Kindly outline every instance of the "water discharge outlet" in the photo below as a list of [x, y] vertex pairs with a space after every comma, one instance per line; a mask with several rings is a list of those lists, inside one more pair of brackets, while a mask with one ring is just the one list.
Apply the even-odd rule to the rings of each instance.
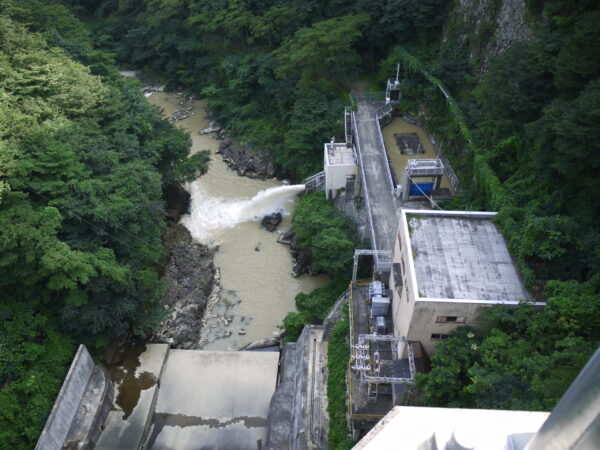
[[259, 220], [266, 215], [276, 212], [280, 212], [285, 215], [289, 214], [289, 208], [298, 194], [304, 190], [304, 184], [271, 187], [259, 192], [252, 198], [239, 200], [225, 200], [209, 195], [200, 182], [193, 182], [188, 187], [191, 197], [191, 213], [182, 217], [182, 223], [190, 232], [193, 237], [203, 243], [215, 243], [221, 231], [232, 228], [241, 223], [250, 221]]

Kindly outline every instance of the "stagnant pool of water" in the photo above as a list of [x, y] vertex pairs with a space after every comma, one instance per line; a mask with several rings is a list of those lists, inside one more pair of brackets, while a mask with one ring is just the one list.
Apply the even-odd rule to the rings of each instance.
[[[184, 187], [191, 195], [191, 213], [182, 218], [182, 222], [199, 242], [218, 248], [215, 258], [215, 265], [219, 268], [221, 290], [218, 303], [210, 306], [206, 314], [202, 348], [213, 350], [236, 350], [249, 343], [261, 339], [273, 337], [286, 314], [295, 310], [294, 298], [300, 292], [308, 292], [329, 282], [326, 276], [313, 277], [306, 275], [295, 278], [291, 276], [292, 262], [289, 247], [276, 242], [279, 233], [284, 232], [290, 227], [290, 216], [298, 193], [302, 191], [303, 186], [288, 186], [278, 180], [257, 180], [239, 176], [223, 163], [221, 156], [216, 154], [220, 141], [214, 139], [214, 134], [200, 135], [200, 131], [208, 125], [204, 101], [193, 101], [192, 115], [176, 124], [189, 132], [192, 138], [192, 153], [208, 149], [211, 153], [211, 161], [208, 173]], [[167, 118], [182, 105], [183, 97], [175, 93], [157, 92], [148, 98], [149, 102], [162, 108]], [[263, 215], [281, 210], [286, 215], [277, 232], [272, 233], [260, 228], [260, 220]]]

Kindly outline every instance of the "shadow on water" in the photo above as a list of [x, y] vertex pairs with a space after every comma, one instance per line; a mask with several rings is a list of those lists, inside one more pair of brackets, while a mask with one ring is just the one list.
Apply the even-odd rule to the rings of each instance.
[[124, 414], [122, 418], [124, 421], [128, 418], [138, 404], [142, 391], [150, 388], [157, 383], [157, 379], [151, 372], [144, 372], [136, 374], [137, 369], [140, 365], [140, 356], [146, 349], [146, 344], [139, 344], [128, 346], [125, 351], [122, 360], [117, 364], [108, 366], [108, 370], [115, 386], [117, 387], [117, 394], [115, 402], [118, 407], [123, 410]]

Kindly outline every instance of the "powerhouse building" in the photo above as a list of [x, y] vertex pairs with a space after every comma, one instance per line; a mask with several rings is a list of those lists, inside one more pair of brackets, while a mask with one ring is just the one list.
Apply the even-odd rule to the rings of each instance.
[[516, 305], [521, 301], [530, 299], [508, 250], [505, 240], [493, 220], [495, 212], [440, 211], [403, 209], [393, 252], [393, 261], [389, 287], [392, 291], [392, 315], [395, 335], [403, 338], [399, 344], [399, 355], [404, 355], [406, 341], [419, 342], [429, 355], [435, 351], [436, 342], [446, 339], [451, 330], [463, 325], [475, 325], [481, 311], [494, 304]]

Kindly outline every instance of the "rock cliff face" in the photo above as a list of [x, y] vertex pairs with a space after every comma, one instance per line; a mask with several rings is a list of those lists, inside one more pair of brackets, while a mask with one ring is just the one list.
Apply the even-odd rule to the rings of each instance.
[[222, 156], [225, 163], [231, 168], [237, 171], [238, 175], [253, 178], [271, 178], [275, 176], [275, 166], [269, 154], [255, 150], [248, 146], [238, 146], [232, 139], [225, 137], [221, 143], [218, 151]]
[[478, 64], [482, 71], [486, 71], [494, 58], [501, 53], [513, 43], [529, 40], [533, 36], [531, 24], [529, 22], [525, 0], [460, 0], [451, 11], [444, 35], [444, 39], [458, 39], [458, 44], [469, 48], [469, 59], [474, 60]]
[[165, 203], [165, 213], [168, 224], [173, 226], [179, 222], [181, 215], [189, 212], [190, 198], [190, 194], [178, 185], [168, 185], [163, 192], [163, 196]]
[[163, 296], [163, 302], [168, 312], [168, 316], [154, 336], [153, 341], [167, 343], [176, 348], [190, 349], [196, 347], [199, 340], [203, 315], [212, 289], [215, 270], [213, 264], [213, 254], [206, 246], [193, 242], [188, 230], [182, 225], [176, 225], [169, 229], [165, 238], [167, 251], [170, 256], [170, 261], [164, 277], [168, 281], [168, 286]]

